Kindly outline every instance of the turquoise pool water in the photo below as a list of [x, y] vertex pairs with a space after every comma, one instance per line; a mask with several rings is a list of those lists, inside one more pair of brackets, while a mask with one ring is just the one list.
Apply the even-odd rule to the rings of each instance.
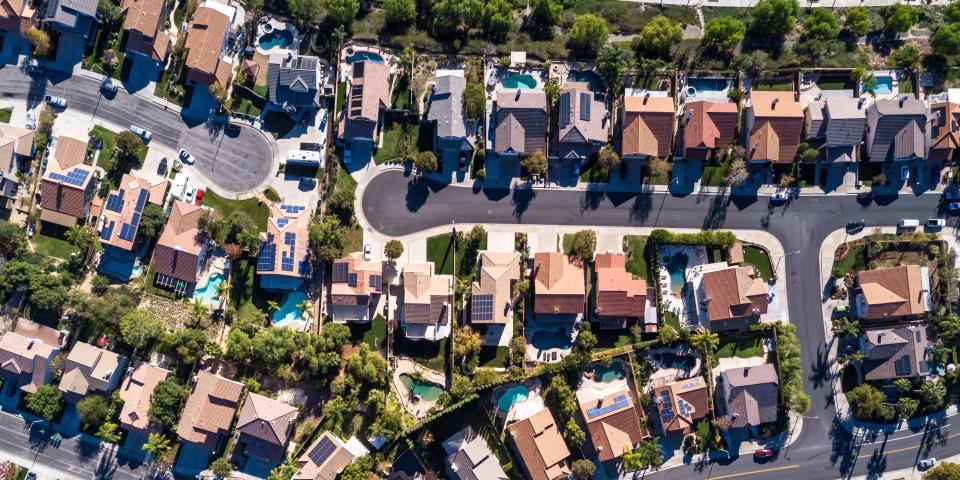
[[575, 70], [570, 72], [567, 78], [569, 82], [585, 82], [589, 84], [591, 91], [602, 93], [605, 91], [603, 80], [599, 75], [592, 71], [579, 71]]
[[258, 40], [259, 46], [264, 50], [269, 50], [276, 47], [287, 48], [293, 44], [294, 39], [293, 34], [290, 30], [282, 29], [276, 29], [271, 32], [262, 34]]
[[508, 412], [515, 403], [528, 399], [529, 394], [527, 387], [523, 385], [516, 385], [504, 391], [497, 401], [499, 410], [503, 412]]
[[558, 348], [565, 350], [569, 350], [572, 345], [572, 340], [569, 335], [560, 330], [538, 330], [531, 336], [531, 343], [536, 349], [544, 350]]
[[[874, 88], [874, 93], [879, 94], [889, 94], [893, 92], [893, 78], [890, 76], [877, 76], [876, 79], [877, 85], [875, 89]], [[861, 85], [861, 92], [865, 93], [867, 90], [865, 85]]]
[[728, 82], [726, 79], [718, 78], [692, 78], [688, 80], [688, 87], [693, 87], [698, 92], [716, 92], [725, 90], [728, 86]]
[[302, 320], [302, 310], [297, 306], [308, 298], [304, 292], [298, 291], [292, 291], [286, 295], [279, 309], [273, 311], [273, 322], [276, 324], [281, 324], [292, 321]]
[[407, 374], [400, 374], [400, 380], [404, 387], [416, 394], [425, 401], [434, 401], [438, 400], [443, 390], [439, 385], [431, 382], [417, 382], [414, 378]]
[[383, 63], [383, 57], [379, 54], [374, 52], [366, 51], [359, 51], [346, 58], [346, 63], [350, 64], [361, 61], [370, 61], [374, 63]]
[[623, 365], [619, 362], [613, 362], [609, 365], [600, 365], [593, 368], [594, 380], [604, 383], [609, 383], [613, 381], [623, 379], [624, 377], [624, 370]]
[[679, 252], [672, 255], [667, 263], [666, 267], [670, 276], [670, 285], [671, 291], [675, 294], [680, 294], [685, 283], [685, 274], [684, 272], [688, 261], [688, 257], [685, 253]]
[[696, 362], [695, 358], [688, 356], [679, 356], [673, 353], [667, 352], [659, 352], [652, 355], [655, 362], [659, 364], [660, 368], [674, 368], [683, 371], [688, 371], [692, 369]]
[[537, 83], [533, 76], [528, 74], [520, 74], [516, 75], [512, 75], [507, 77], [502, 80], [502, 84], [504, 88], [513, 89], [534, 89], [537, 85]]
[[206, 284], [202, 287], [196, 289], [193, 295], [193, 299], [197, 299], [207, 303], [215, 303], [218, 298], [218, 294], [217, 294], [219, 286], [224, 282], [224, 277], [218, 273], [210, 276]]

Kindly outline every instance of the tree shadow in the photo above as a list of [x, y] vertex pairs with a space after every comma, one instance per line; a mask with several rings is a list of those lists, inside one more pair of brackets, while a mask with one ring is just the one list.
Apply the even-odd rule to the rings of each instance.
[[581, 197], [580, 204], [580, 208], [581, 212], [588, 210], [596, 210], [606, 195], [606, 192], [602, 190], [589, 190]]
[[[832, 337], [829, 342], [819, 344], [817, 352], [814, 361], [810, 368], [808, 379], [812, 381], [815, 390], [830, 382], [831, 372], [831, 363], [829, 356], [831, 345], [836, 339]], [[832, 397], [831, 393], [827, 393], [828, 398]]]
[[731, 197], [725, 192], [720, 192], [710, 200], [710, 204], [702, 224], [703, 230], [713, 230], [721, 228], [725, 222], [727, 210], [731, 202]]
[[652, 194], [649, 192], [640, 192], [636, 197], [630, 209], [630, 221], [636, 223], [645, 223], [649, 217], [652, 207]]
[[850, 475], [856, 463], [857, 454], [860, 450], [860, 445], [855, 445], [849, 432], [845, 430], [838, 420], [835, 418], [831, 425], [830, 430], [828, 434], [831, 440], [831, 446], [830, 463], [837, 468], [842, 477], [846, 477]]
[[525, 186], [522, 188], [517, 188], [513, 190], [511, 201], [511, 204], [514, 208], [513, 217], [520, 221], [534, 199], [537, 195], [535, 190], [530, 186]]
[[406, 207], [409, 212], [417, 212], [426, 202], [430, 194], [430, 190], [427, 184], [427, 182], [421, 179], [414, 179], [409, 182], [405, 197]]

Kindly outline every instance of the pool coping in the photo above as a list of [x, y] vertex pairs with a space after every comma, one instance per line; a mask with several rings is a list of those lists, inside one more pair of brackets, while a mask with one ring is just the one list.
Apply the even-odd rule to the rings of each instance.
[[397, 367], [393, 370], [392, 380], [393, 386], [405, 410], [417, 419], [423, 419], [428, 413], [437, 403], [437, 401], [421, 401], [415, 404], [409, 399], [409, 390], [404, 386], [400, 380], [400, 375], [405, 374], [410, 375], [411, 372], [418, 371], [422, 372], [426, 380], [440, 386], [444, 391], [448, 390], [446, 382], [446, 377], [441, 373], [425, 367], [416, 363], [410, 358], [400, 355], [397, 359]]

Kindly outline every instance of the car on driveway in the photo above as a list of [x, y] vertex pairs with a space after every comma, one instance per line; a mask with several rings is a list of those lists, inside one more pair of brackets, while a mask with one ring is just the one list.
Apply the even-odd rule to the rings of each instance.
[[902, 165], [900, 171], [900, 177], [902, 181], [906, 181], [909, 180], [910, 176], [910, 167], [907, 165]]
[[105, 78], [101, 83], [100, 88], [105, 91], [112, 93], [116, 93], [118, 90], [118, 84], [114, 82], [109, 78]]
[[846, 230], [848, 234], [856, 233], [862, 230], [865, 226], [865, 222], [863, 219], [857, 220], [849, 221], [846, 226]]
[[185, 149], [181, 149], [179, 152], [179, 157], [182, 162], [189, 165], [195, 163], [195, 157], [191, 154]]
[[774, 202], [779, 203], [786, 202], [789, 198], [788, 194], [785, 192], [775, 192], [771, 197], [771, 201]]
[[63, 108], [67, 108], [67, 101], [65, 98], [56, 96], [47, 95], [44, 100], [50, 105], [54, 107]]
[[947, 208], [951, 211], [955, 211], [960, 210], [960, 202], [953, 202], [948, 204]]
[[946, 220], [939, 218], [929, 218], [925, 224], [925, 228], [933, 230], [937, 230], [942, 229], [946, 224]]
[[205, 192], [205, 190], [201, 189], [197, 189], [195, 197], [195, 203], [198, 205], [202, 205]]
[[776, 451], [770, 448], [762, 448], [755, 451], [754, 456], [755, 461], [764, 461], [769, 459], [776, 455]]
[[937, 459], [933, 457], [932, 457], [921, 460], [918, 464], [919, 469], [927, 469], [931, 468], [937, 464]]
[[367, 243], [364, 247], [364, 251], [363, 253], [365, 262], [366, 261], [370, 261], [372, 250], [371, 244]]
[[130, 131], [140, 136], [145, 142], [149, 142], [152, 137], [152, 133], [144, 128], [134, 124], [130, 126]]

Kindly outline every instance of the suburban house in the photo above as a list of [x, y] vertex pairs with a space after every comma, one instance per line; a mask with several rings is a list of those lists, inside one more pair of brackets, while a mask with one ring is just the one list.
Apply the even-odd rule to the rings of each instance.
[[943, 162], [951, 162], [957, 159], [957, 151], [960, 147], [960, 104], [948, 101], [935, 103], [931, 107], [930, 121], [931, 125], [931, 143], [928, 157], [932, 160]]
[[442, 445], [447, 456], [445, 462], [447, 475], [453, 480], [509, 480], [507, 476], [499, 462], [483, 438], [468, 425], [444, 441]]
[[569, 478], [571, 471], [567, 459], [570, 453], [548, 408], [544, 408], [530, 417], [518, 421], [508, 426], [508, 442], [519, 458], [524, 471], [530, 480], [556, 480]]
[[345, 443], [330, 431], [326, 431], [316, 440], [294, 464], [298, 470], [293, 476], [291, 480], [336, 480], [340, 472], [355, 459], [368, 453], [359, 441], [352, 438], [350, 442]]
[[61, 33], [79, 36], [86, 40], [90, 39], [93, 26], [96, 22], [98, 7], [98, 0], [51, 0], [47, 5], [45, 20], [53, 29]]
[[535, 253], [533, 270], [534, 282], [534, 312], [537, 316], [537, 321], [566, 320], [572, 315], [575, 319], [584, 313], [585, 303], [585, 283], [583, 266], [563, 254], [554, 252]]
[[22, 34], [26, 33], [33, 24], [33, 20], [36, 14], [36, 10], [32, 6], [30, 0], [0, 0], [0, 31], [18, 32]]
[[297, 55], [289, 53], [273, 53], [269, 55], [268, 70], [268, 98], [270, 102], [281, 107], [284, 111], [291, 113], [312, 111], [318, 108], [320, 91], [321, 65], [317, 56]]
[[688, 379], [665, 382], [663, 377], [655, 381], [651, 394], [652, 400], [657, 410], [661, 427], [665, 436], [678, 432], [683, 435], [690, 433], [695, 430], [696, 421], [706, 417], [710, 410], [710, 404], [707, 384], [700, 375]]
[[866, 154], [871, 162], [902, 161], [911, 161], [925, 158], [930, 139], [930, 132], [927, 127], [928, 110], [924, 102], [911, 96], [902, 96], [897, 99], [886, 99], [878, 100], [867, 109], [867, 125]]
[[198, 228], [199, 221], [203, 211], [202, 207], [188, 202], [174, 201], [165, 227], [157, 242], [154, 252], [154, 268], [157, 273], [155, 281], [156, 286], [174, 291], [179, 296], [192, 296], [205, 261], [209, 239], [207, 235]]
[[168, 18], [167, 4], [165, 0], [124, 0], [121, 7], [124, 18], [123, 29], [126, 35], [125, 51], [129, 53], [140, 54], [156, 62], [164, 63], [170, 48], [170, 39], [165, 30], [165, 22]]
[[431, 262], [419, 264], [406, 264], [402, 275], [403, 291], [400, 322], [407, 339], [436, 341], [448, 337], [451, 331], [451, 322], [453, 310], [453, 284], [454, 280], [452, 275], [437, 275], [434, 271], [435, 265]]
[[382, 263], [364, 261], [363, 252], [354, 252], [342, 258], [334, 261], [332, 269], [331, 298], [328, 308], [328, 314], [335, 323], [359, 322], [364, 323], [370, 321], [376, 309], [383, 286], [383, 280]]
[[89, 395], [95, 393], [107, 394], [115, 389], [119, 384], [126, 358], [115, 353], [83, 342], [77, 342], [62, 363], [62, 375], [59, 386], [65, 400], [69, 402], [76, 402]]
[[672, 151], [676, 110], [674, 99], [663, 92], [652, 92], [627, 88], [624, 93], [621, 129], [621, 159], [646, 161], [653, 157], [667, 158]]
[[156, 430], [156, 426], [151, 423], [148, 414], [151, 403], [152, 394], [157, 385], [168, 377], [171, 371], [138, 360], [126, 373], [118, 395], [124, 403], [119, 416], [120, 426], [125, 430], [138, 432], [144, 439], [148, 433]]
[[792, 164], [796, 157], [805, 118], [801, 105], [793, 92], [773, 91], [762, 91], [753, 89], [750, 94], [746, 110], [744, 129], [748, 132], [745, 146], [747, 161], [757, 163]]
[[[513, 324], [513, 287], [520, 278], [520, 255], [517, 251], [509, 252], [494, 252], [485, 250], [479, 253], [479, 267], [476, 280], [471, 284], [471, 292], [472, 296], [470, 317], [472, 325], [485, 325], [489, 335], [493, 341], [490, 345], [498, 345], [501, 335], [508, 324]], [[488, 335], [484, 335], [485, 343], [488, 343]]]
[[304, 281], [312, 277], [311, 256], [309, 246], [309, 228], [312, 212], [301, 206], [283, 204], [278, 206], [270, 205], [271, 215], [267, 223], [267, 230], [258, 252], [257, 272], [260, 276], [260, 284], [262, 288], [273, 290], [294, 290], [300, 287]]
[[868, 321], [880, 321], [921, 317], [932, 309], [932, 301], [930, 295], [929, 275], [927, 267], [912, 265], [899, 265], [899, 266], [858, 272], [857, 277], [858, 292], [853, 305], [857, 316]]
[[623, 254], [613, 253], [597, 254], [595, 258], [596, 286], [596, 294], [593, 320], [597, 321], [599, 327], [616, 329], [627, 328], [629, 322], [643, 319], [646, 305], [647, 289], [646, 282], [626, 270], [626, 258]]
[[186, 60], [184, 65], [187, 71], [186, 76], [188, 80], [205, 87], [218, 83], [226, 89], [230, 86], [234, 65], [227, 51], [229, 33], [237, 10], [233, 7], [214, 1], [206, 1], [196, 10], [187, 30], [185, 42], [183, 48], [187, 50]]
[[609, 117], [605, 102], [598, 99], [587, 82], [569, 82], [564, 84], [559, 96], [558, 127], [558, 151], [560, 159], [570, 159], [578, 161], [585, 161], [589, 155], [596, 152], [608, 141]]
[[136, 175], [134, 171], [123, 175], [117, 190], [111, 191], [108, 196], [102, 212], [100, 227], [100, 238], [105, 250], [114, 249], [130, 252], [136, 248], [136, 238], [142, 213], [148, 202], [162, 207], [168, 184], [165, 180], [152, 182]]
[[64, 333], [22, 318], [17, 320], [15, 328], [4, 333], [0, 339], [0, 377], [3, 381], [3, 395], [16, 398], [20, 392], [33, 393], [39, 386], [49, 383], [51, 376], [51, 363], [60, 351]]
[[767, 313], [769, 299], [767, 286], [751, 266], [728, 266], [726, 262], [700, 265], [691, 269], [695, 304], [694, 308], [702, 325], [712, 331], [717, 332], [736, 330], [745, 331], [749, 326], [758, 322], [760, 315]]
[[4, 123], [0, 123], [0, 208], [12, 210], [19, 184], [17, 173], [27, 168], [33, 156], [34, 130], [17, 127]]
[[885, 328], [866, 328], [860, 339], [860, 350], [863, 356], [863, 373], [865, 381], [882, 381], [903, 378], [913, 379], [926, 377], [930, 373], [927, 362], [926, 351], [929, 344], [926, 329], [921, 325], [910, 325]]
[[618, 390], [578, 389], [576, 396], [599, 462], [604, 462], [621, 457], [625, 453], [629, 453], [644, 437], [635, 405], [628, 387]]
[[859, 158], [859, 152], [866, 127], [866, 111], [864, 98], [829, 97], [825, 100], [809, 103], [805, 116], [807, 139], [819, 139], [823, 141], [820, 148], [825, 162], [856, 162]]
[[236, 429], [238, 433], [237, 450], [244, 453], [248, 458], [254, 458], [273, 467], [279, 464], [283, 461], [286, 452], [287, 444], [292, 434], [295, 422], [299, 414], [297, 408], [288, 404], [251, 392], [247, 396], [240, 411]]
[[497, 155], [514, 156], [527, 156], [539, 152], [546, 153], [547, 107], [547, 100], [545, 92], [541, 91], [516, 89], [502, 91], [497, 94], [495, 107], [495, 126], [494, 149]]
[[721, 373], [721, 388], [726, 415], [730, 418], [733, 428], [748, 427], [756, 427], [762, 424], [776, 421], [778, 414], [779, 386], [776, 368], [771, 364], [763, 364], [754, 366], [730, 368]]
[[680, 122], [683, 140], [682, 146], [677, 157], [684, 159], [703, 160], [708, 160], [726, 148], [735, 144], [738, 118], [738, 107], [736, 103], [730, 102], [695, 101], [685, 104]]
[[378, 142], [381, 115], [387, 109], [391, 107], [389, 77], [390, 79], [390, 67], [384, 64], [366, 60], [353, 63], [351, 67], [352, 73], [347, 77], [346, 100], [344, 116], [345, 120], [340, 123], [338, 136], [345, 146], [344, 163], [350, 163], [354, 157], [361, 163], [372, 161], [373, 149]]
[[201, 370], [193, 380], [192, 392], [183, 409], [177, 429], [177, 434], [181, 442], [198, 447], [191, 449], [191, 453], [206, 452], [213, 452], [226, 440], [244, 388], [244, 384]]
[[429, 100], [429, 109], [427, 120], [434, 123], [433, 151], [438, 158], [442, 159], [446, 156], [457, 158], [463, 151], [469, 158], [474, 147], [472, 139], [476, 136], [467, 134], [467, 121], [463, 101], [463, 95], [466, 85], [466, 79], [461, 75], [444, 75], [436, 78], [434, 88]]
[[70, 137], [59, 137], [56, 141], [52, 154], [48, 156], [48, 162], [40, 183], [41, 200], [40, 205], [42, 209], [40, 219], [46, 222], [68, 227], [85, 222], [89, 216], [93, 199], [96, 193], [97, 183], [93, 165], [84, 165], [87, 149], [87, 143]]

